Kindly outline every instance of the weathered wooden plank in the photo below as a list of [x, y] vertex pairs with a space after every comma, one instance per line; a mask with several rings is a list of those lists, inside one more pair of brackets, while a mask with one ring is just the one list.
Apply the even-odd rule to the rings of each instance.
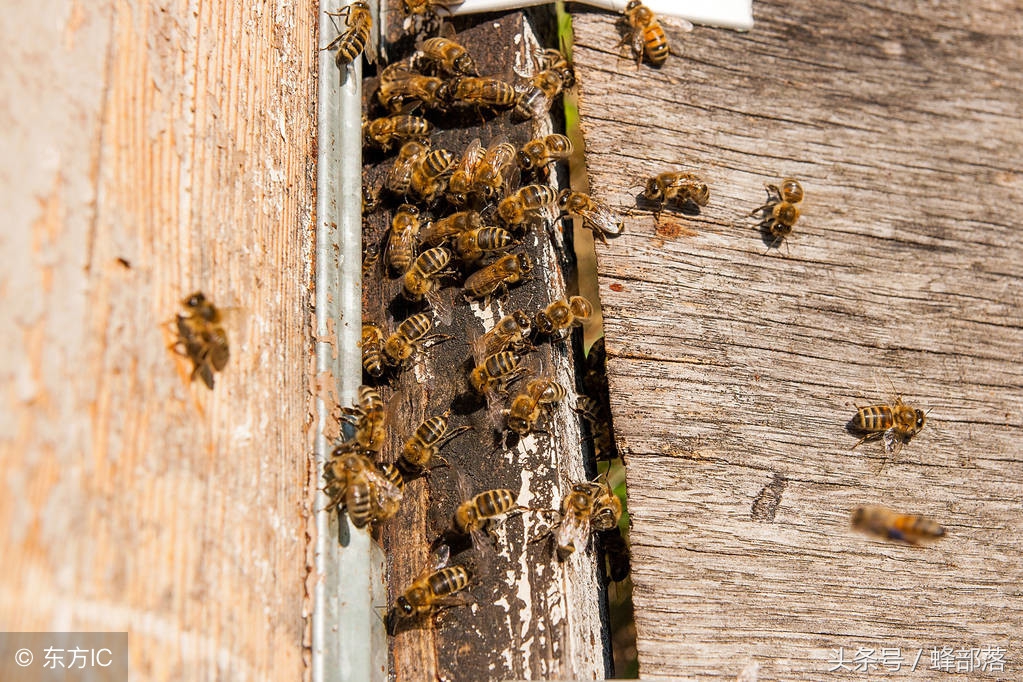
[[[971, 3], [966, 7], [855, 3], [756, 3], [756, 28], [747, 35], [703, 28], [668, 36], [685, 50], [658, 71], [617, 57], [613, 15], [575, 14], [576, 53], [590, 182], [597, 196], [633, 211], [625, 235], [597, 251], [613, 411], [619, 447], [627, 456], [639, 656], [642, 675], [732, 679], [753, 660], [765, 678], [821, 679], [841, 646], [850, 659], [858, 647], [901, 648], [904, 675], [921, 647], [917, 677], [932, 677], [930, 649], [1006, 648], [1005, 676], [1013, 677], [1023, 632], [1019, 595], [1023, 569], [1018, 536], [1023, 469], [1018, 452], [1023, 386], [1018, 358], [1023, 339], [1020, 303], [1023, 245], [1018, 217], [1023, 177], [1016, 167], [1023, 140], [1017, 112], [1023, 89], [1023, 23], [1014, 3]], [[849, 451], [857, 439], [844, 428], [858, 405], [885, 401], [891, 381], [910, 403], [930, 410], [928, 426], [879, 474], [885, 455], [877, 442]], [[848, 531], [849, 511], [863, 502], [930, 514], [949, 529], [949, 537], [925, 550], [877, 541]], [[641, 178], [668, 169], [696, 171], [711, 185], [711, 203], [696, 216], [666, 210], [657, 221], [636, 199]], [[805, 189], [804, 213], [787, 243], [769, 252], [748, 213], [766, 200], [763, 184], [798, 177]]]
[[[0, 505], [5, 580], [0, 585], [0, 621], [4, 630], [130, 631], [132, 680], [297, 679], [303, 677], [312, 479], [310, 448], [310, 299], [313, 190], [310, 159], [315, 157], [315, 6], [302, 2], [281, 6], [213, 1], [206, 3], [59, 3], [5, 8], [9, 30], [4, 41], [5, 150], [0, 165], [5, 210], [2, 339], [3, 398], [0, 459], [7, 484]], [[171, 339], [160, 326], [177, 312], [180, 299], [200, 288], [218, 305], [242, 308], [227, 324], [232, 357], [212, 392], [188, 379], [189, 365], [166, 348]]]
[[[425, 418], [451, 410], [450, 426], [471, 425], [474, 430], [451, 441], [441, 453], [450, 465], [408, 482], [399, 515], [382, 526], [380, 536], [387, 559], [389, 604], [432, 563], [431, 546], [450, 529], [454, 510], [464, 498], [458, 487], [458, 476], [464, 477], [472, 494], [495, 488], [513, 489], [520, 503], [536, 509], [556, 508], [569, 483], [586, 478], [578, 417], [570, 409], [575, 403], [575, 350], [564, 343], [540, 342], [527, 361], [568, 388], [569, 397], [546, 417], [540, 432], [504, 447], [481, 397], [474, 394], [466, 378], [473, 367], [469, 342], [473, 334], [480, 335], [505, 314], [519, 308], [531, 314], [565, 294], [571, 247], [549, 217], [524, 235], [522, 249], [534, 259], [533, 277], [487, 307], [462, 300], [461, 277], [455, 277], [441, 292], [455, 303], [450, 324], [433, 314], [434, 330], [454, 338], [423, 350], [412, 368], [379, 388], [387, 400], [397, 400], [385, 457], [395, 459], [403, 443]], [[531, 513], [510, 518], [496, 527], [493, 556], [456, 544], [452, 562], [468, 565], [476, 575], [471, 605], [445, 609], [432, 618], [402, 625], [391, 641], [391, 675], [398, 680], [455, 680], [571, 678], [602, 679], [606, 666], [599, 577], [592, 554], [581, 552], [566, 564], [556, 561], [551, 540], [540, 531], [546, 516]], [[517, 83], [530, 71], [539, 45], [531, 23], [519, 12], [474, 20], [457, 36], [473, 56], [481, 74]], [[459, 154], [477, 136], [485, 146], [502, 135], [517, 146], [537, 135], [551, 132], [551, 121], [514, 123], [507, 112], [494, 116], [469, 112], [423, 113], [436, 124], [431, 146]], [[383, 277], [382, 266], [365, 268], [363, 317], [392, 331], [405, 318], [421, 309], [402, 300], [400, 278]], [[380, 245], [399, 201], [385, 194], [383, 209], [365, 217], [364, 244]], [[363, 176], [371, 186], [380, 186], [392, 160], [370, 152]], [[408, 56], [401, 43], [388, 50], [392, 61]], [[375, 96], [375, 79], [368, 79], [364, 88], [367, 99]], [[448, 214], [443, 201], [432, 209], [435, 218]]]

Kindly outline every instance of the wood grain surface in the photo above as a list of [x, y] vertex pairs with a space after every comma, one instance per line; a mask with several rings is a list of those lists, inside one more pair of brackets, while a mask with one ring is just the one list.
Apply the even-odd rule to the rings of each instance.
[[[597, 250], [615, 431], [627, 463], [639, 658], [642, 677], [733, 680], [748, 665], [759, 664], [761, 679], [821, 679], [865, 672], [831, 672], [840, 647], [849, 661], [859, 649], [898, 648], [904, 661], [899, 672], [872, 667], [872, 675], [952, 679], [1016, 679], [1023, 664], [1023, 547], [1020, 540], [1023, 461], [1018, 451], [1023, 404], [1021, 285], [1023, 281], [1022, 174], [1023, 17], [1014, 1], [960, 4], [817, 2], [756, 2], [756, 27], [748, 34], [698, 27], [690, 33], [666, 29], [678, 52], [659, 70], [618, 55], [616, 16], [577, 9], [575, 53], [590, 183], [595, 195], [628, 213], [626, 234]], [[929, 413], [927, 426], [890, 462], [878, 441], [850, 450], [858, 438], [845, 428], [858, 406], [886, 402], [894, 391]], [[948, 529], [948, 536], [933, 545], [913, 548], [850, 531], [849, 513], [857, 504], [880, 504], [933, 517]], [[667, 209], [657, 219], [638, 196], [643, 178], [670, 169], [702, 175], [711, 187], [710, 204], [696, 214]], [[765, 184], [797, 177], [806, 193], [792, 237], [771, 249], [748, 213], [766, 202]], [[932, 668], [931, 650], [946, 647], [966, 658], [947, 675]], [[993, 657], [967, 664], [971, 651], [1001, 646], [1005, 667], [991, 671]]]
[[[571, 483], [596, 475], [585, 467], [579, 417], [574, 413], [578, 343], [537, 340], [537, 350], [526, 357], [530, 377], [542, 375], [557, 379], [568, 391], [569, 397], [550, 411], [534, 434], [502, 444], [503, 417], [493, 421], [484, 399], [472, 391], [467, 379], [474, 366], [470, 342], [510, 311], [521, 309], [530, 315], [566, 293], [566, 282], [571, 280], [571, 246], [552, 211], [522, 236], [522, 248], [534, 261], [532, 276], [486, 306], [463, 300], [461, 273], [449, 278], [440, 294], [454, 305], [450, 323], [431, 313], [435, 331], [453, 338], [425, 348], [411, 368], [379, 386], [385, 400], [392, 401], [392, 420], [384, 458], [392, 460], [423, 419], [450, 411], [450, 427], [471, 426], [473, 430], [452, 440], [440, 453], [450, 466], [437, 468], [408, 482], [399, 515], [381, 526], [380, 538], [387, 560], [389, 604], [434, 563], [437, 542], [450, 533], [454, 511], [468, 496], [493, 488], [512, 489], [519, 504], [535, 509], [495, 524], [491, 548], [474, 548], [466, 539], [450, 542], [453, 563], [467, 565], [474, 575], [467, 605], [443, 609], [434, 616], [403, 623], [390, 642], [392, 679], [405, 680], [603, 679], [608, 662], [600, 575], [592, 552], [580, 551], [564, 564], [556, 559], [551, 536], [545, 532], [553, 517], [542, 510], [556, 508]], [[541, 46], [557, 46], [532, 28], [538, 24], [517, 12], [465, 20], [456, 38], [470, 51], [481, 74], [520, 84], [534, 69], [533, 58]], [[450, 149], [458, 156], [475, 137], [485, 146], [502, 137], [519, 146], [536, 135], [552, 133], [551, 120], [514, 122], [508, 114], [470, 110], [422, 113], [435, 123], [431, 147]], [[430, 308], [402, 300], [402, 279], [386, 276], [381, 261], [364, 269], [364, 319], [392, 331], [407, 316]], [[381, 209], [365, 217], [363, 241], [368, 250], [383, 255], [384, 236], [400, 199], [384, 192]], [[380, 188], [396, 154], [367, 153], [363, 181]], [[408, 38], [387, 50], [392, 61], [408, 56]], [[525, 385], [523, 379], [497, 400], [499, 410]], [[376, 78], [366, 79], [364, 97], [375, 98]], [[430, 210], [438, 219], [450, 212], [443, 201]], [[371, 116], [379, 115], [372, 99], [366, 99]], [[543, 16], [538, 23], [553, 25], [553, 14]], [[545, 182], [565, 182], [554, 172]]]
[[[6, 388], [0, 413], [0, 463], [6, 482], [0, 501], [0, 543], [4, 548], [0, 601], [0, 630], [129, 631], [132, 680], [299, 680], [306, 674], [312, 481], [311, 438], [311, 289], [315, 155], [315, 5], [214, 2], [51, 2], [4, 9], [4, 127], [0, 182], [4, 203], [0, 371]], [[196, 289], [230, 312], [226, 326], [232, 356], [213, 391], [189, 379], [190, 364], [167, 349], [173, 338], [162, 326], [179, 311], [179, 300]]]

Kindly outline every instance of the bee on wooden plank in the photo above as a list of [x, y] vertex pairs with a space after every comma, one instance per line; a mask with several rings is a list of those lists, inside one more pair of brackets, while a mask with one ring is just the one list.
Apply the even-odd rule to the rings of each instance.
[[473, 427], [464, 425], [453, 429], [449, 428], [448, 423], [451, 411], [447, 411], [442, 414], [431, 417], [423, 421], [409, 439], [405, 441], [399, 460], [399, 466], [407, 475], [415, 475], [429, 468], [431, 463], [441, 459], [438, 454], [441, 448], [452, 439]]
[[529, 316], [522, 310], [516, 310], [501, 318], [492, 328], [472, 342], [474, 354], [484, 358], [500, 351], [511, 350], [517, 353], [528, 351], [533, 347], [529, 340], [532, 327], [532, 322]]
[[477, 76], [478, 72], [475, 64], [467, 49], [453, 38], [437, 36], [426, 40], [419, 46], [422, 56], [421, 60], [435, 67], [441, 74], [449, 76]]
[[[470, 210], [453, 213], [443, 218], [431, 221], [421, 229], [419, 236], [421, 246], [428, 247], [440, 246], [465, 232], [483, 227], [480, 215], [477, 211]], [[449, 191], [454, 179], [453, 175], [449, 183]]]
[[396, 514], [403, 496], [403, 484], [399, 475], [390, 467], [384, 472], [366, 455], [357, 451], [351, 444], [343, 444], [334, 450], [324, 470], [325, 492], [330, 499], [331, 506], [344, 507], [354, 527], [362, 528], [369, 524], [387, 520]]
[[555, 203], [558, 199], [558, 194], [553, 188], [544, 184], [531, 184], [522, 187], [499, 202], [496, 211], [499, 218], [507, 225], [514, 229], [525, 228], [527, 222], [538, 217], [543, 209]]
[[388, 419], [388, 408], [380, 394], [373, 386], [361, 385], [358, 390], [355, 404], [351, 407], [341, 408], [342, 418], [354, 426], [354, 434], [352, 441], [363, 451], [378, 455], [382, 449], [386, 439], [386, 427]]
[[581, 326], [587, 322], [593, 316], [593, 305], [583, 296], [573, 296], [554, 301], [542, 310], [537, 312], [534, 318], [534, 329], [536, 333], [551, 336], [557, 334], [563, 339], [572, 327]]
[[394, 114], [407, 113], [412, 109], [421, 106], [431, 109], [442, 109], [446, 106], [441, 96], [446, 92], [444, 87], [445, 83], [441, 78], [423, 75], [413, 70], [408, 62], [395, 62], [384, 69], [380, 76], [377, 98], [381, 105]]
[[558, 161], [567, 161], [573, 152], [573, 146], [571, 141], [567, 136], [560, 134], [551, 134], [542, 138], [534, 139], [524, 144], [517, 154], [517, 162], [522, 170], [535, 172], [553, 162]]
[[421, 225], [419, 208], [409, 204], [401, 204], [392, 218], [391, 226], [387, 233], [387, 243], [384, 260], [386, 265], [394, 272], [404, 276], [416, 257], [417, 239]]
[[603, 243], [607, 245], [607, 235], [618, 236], [624, 231], [624, 220], [607, 205], [583, 193], [565, 189], [558, 195], [558, 204], [564, 215], [581, 217], [585, 228], [590, 229]]
[[509, 284], [521, 283], [532, 270], [533, 264], [532, 259], [525, 253], [515, 253], [502, 256], [494, 262], [468, 276], [464, 283], [464, 295], [469, 298], [483, 299], [485, 305], [489, 305], [490, 298], [499, 290], [506, 292]]
[[623, 511], [621, 501], [613, 492], [607, 482], [587, 482], [573, 485], [562, 501], [561, 510], [561, 522], [554, 532], [558, 558], [563, 562], [576, 550], [578, 545], [585, 546], [589, 541], [591, 530], [604, 531], [617, 526]]
[[223, 317], [222, 312], [202, 292], [198, 291], [183, 299], [182, 305], [188, 314], [177, 314], [174, 323], [177, 339], [171, 347], [178, 354], [189, 358], [194, 366], [190, 376], [193, 382], [197, 376], [207, 387], [212, 390], [214, 386], [214, 372], [222, 371], [228, 362], [230, 354], [226, 331], [222, 325]]
[[397, 114], [366, 121], [363, 125], [363, 136], [365, 146], [375, 147], [388, 151], [395, 142], [420, 141], [428, 140], [434, 126], [427, 120], [421, 117], [407, 114]]
[[447, 555], [446, 551], [432, 568], [424, 572], [403, 591], [389, 611], [385, 621], [388, 634], [393, 636], [397, 631], [401, 623], [433, 614], [443, 608], [468, 604], [472, 599], [462, 592], [471, 585], [472, 575], [468, 568], [461, 565], [447, 566]]
[[677, 207], [681, 209], [690, 203], [699, 207], [705, 207], [709, 202], [709, 187], [703, 180], [693, 173], [685, 172], [667, 171], [648, 178], [642, 195], [646, 200], [659, 203], [658, 213], [662, 210], [665, 204], [670, 201], [674, 201]]
[[801, 213], [800, 205], [804, 197], [804, 191], [801, 185], [796, 179], [787, 178], [782, 181], [781, 187], [769, 183], [765, 186], [769, 194], [769, 202], [753, 210], [750, 215], [754, 216], [761, 214], [763, 219], [758, 226], [774, 239], [769, 246], [773, 246], [791, 234], [793, 228]]
[[[663, 66], [670, 52], [678, 54], [670, 45], [660, 19], [639, 0], [630, 0], [624, 11], [627, 28], [626, 33], [620, 45], [629, 44], [637, 65], [641, 64], [644, 57], [654, 66]], [[671, 20], [680, 30], [691, 31], [693, 27], [691, 23], [679, 18]]]
[[495, 109], [509, 109], [515, 106], [517, 92], [512, 85], [500, 79], [489, 77], [477, 77], [466, 76], [455, 78], [445, 82], [440, 95], [441, 99], [450, 106], [456, 106]]
[[895, 457], [904, 445], [922, 430], [927, 420], [925, 412], [904, 403], [901, 396], [896, 395], [888, 403], [859, 407], [851, 422], [853, 430], [866, 434], [852, 447], [855, 448], [865, 441], [883, 439], [886, 454]]
[[854, 509], [851, 516], [852, 526], [858, 530], [882, 537], [915, 545], [922, 541], [938, 539], [946, 534], [946, 529], [934, 521], [921, 515], [901, 513], [881, 506], [871, 505], [861, 505]]
[[522, 437], [534, 431], [543, 414], [545, 409], [562, 400], [567, 396], [567, 391], [561, 384], [547, 377], [539, 377], [528, 382], [523, 392], [514, 397], [505, 412], [507, 420], [507, 428]]

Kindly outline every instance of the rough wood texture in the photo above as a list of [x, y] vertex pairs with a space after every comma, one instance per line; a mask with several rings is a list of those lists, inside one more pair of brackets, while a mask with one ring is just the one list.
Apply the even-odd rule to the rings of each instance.
[[[58, 2], [7, 8], [3, 51], [4, 145], [0, 173], [5, 208], [2, 343], [3, 398], [0, 461], [7, 485], [0, 499], [4, 576], [0, 589], [0, 630], [130, 631], [132, 680], [301, 679], [305, 670], [308, 535], [310, 531], [310, 303], [315, 97], [315, 9], [314, 4]], [[219, 306], [240, 308], [226, 324], [233, 355], [212, 392], [189, 380], [190, 365], [166, 348], [172, 339], [160, 326], [178, 312], [180, 298], [200, 288]]]
[[[899, 647], [908, 664], [923, 649], [916, 677], [932, 678], [930, 649], [1005, 648], [1004, 673], [972, 671], [971, 678], [1017, 678], [1023, 641], [1023, 572], [1019, 536], [1023, 470], [1019, 449], [1023, 385], [1020, 297], [1023, 257], [1020, 102], [1023, 98], [1023, 20], [1014, 2], [958, 3], [756, 2], [756, 28], [747, 34], [704, 28], [668, 35], [685, 51], [658, 70], [617, 57], [615, 16], [579, 11], [573, 24], [590, 182], [597, 197], [633, 210], [625, 235], [597, 251], [614, 419], [619, 446], [627, 457], [639, 656], [644, 677], [734, 678], [749, 662], [759, 662], [763, 679], [823, 679], [839, 646], [850, 659], [859, 647]], [[890, 380], [907, 401], [930, 411], [927, 427], [879, 474], [884, 450], [877, 442], [849, 451], [857, 438], [845, 430], [855, 405], [882, 402], [891, 394]], [[849, 510], [865, 502], [928, 514], [948, 527], [949, 537], [928, 548], [910, 547], [861, 536], [849, 530]], [[711, 185], [711, 203], [696, 216], [666, 210], [658, 222], [636, 199], [640, 178], [673, 168], [701, 173]], [[789, 176], [803, 181], [804, 213], [787, 244], [768, 251], [748, 212], [765, 202], [764, 184]]]
[[[473, 366], [468, 339], [489, 329], [502, 315], [519, 308], [532, 313], [565, 293], [565, 238], [548, 217], [544, 224], [531, 228], [524, 238], [524, 249], [535, 261], [533, 277], [487, 307], [463, 302], [459, 276], [441, 292], [454, 301], [454, 319], [447, 325], [434, 315], [435, 330], [454, 338], [423, 350], [413, 367], [380, 388], [386, 399], [397, 394], [387, 458], [393, 460], [404, 442], [425, 418], [451, 410], [450, 426], [472, 425], [473, 430], [451, 441], [441, 453], [451, 467], [440, 467], [408, 483], [399, 515], [382, 526], [381, 539], [388, 562], [389, 604], [431, 564], [431, 545], [450, 528], [455, 507], [464, 499], [456, 478], [463, 475], [471, 494], [494, 488], [510, 488], [520, 503], [537, 509], [557, 507], [568, 484], [585, 478], [578, 417], [569, 408], [575, 401], [574, 350], [564, 343], [541, 342], [528, 361], [569, 389], [569, 398], [552, 411], [540, 427], [545, 430], [504, 447], [481, 397], [474, 394], [466, 379]], [[467, 542], [454, 544], [452, 562], [467, 564], [477, 575], [470, 605], [445, 609], [432, 618], [404, 624], [391, 640], [392, 676], [398, 680], [596, 679], [604, 677], [605, 665], [599, 576], [591, 552], [580, 552], [567, 563], [557, 562], [550, 539], [541, 533], [545, 515], [527, 512], [496, 525], [493, 553], [477, 552]], [[520, 12], [475, 20], [458, 37], [474, 57], [481, 74], [515, 82], [529, 71], [538, 40]], [[437, 125], [431, 145], [460, 153], [477, 136], [486, 145], [501, 135], [518, 145], [537, 134], [533, 122], [511, 124], [507, 113], [492, 117], [470, 110], [464, 115], [427, 113]], [[383, 277], [383, 267], [369, 267], [364, 278], [364, 318], [392, 330], [410, 314], [422, 308], [402, 301], [400, 279]], [[387, 196], [383, 209], [365, 218], [364, 244], [380, 246], [398, 201]], [[366, 181], [377, 187], [393, 161], [374, 152], [367, 156]], [[365, 97], [374, 97], [375, 79], [366, 81]], [[443, 201], [433, 212], [439, 217], [448, 213]], [[408, 54], [392, 47], [392, 61]], [[543, 122], [544, 133], [551, 132], [549, 120]]]

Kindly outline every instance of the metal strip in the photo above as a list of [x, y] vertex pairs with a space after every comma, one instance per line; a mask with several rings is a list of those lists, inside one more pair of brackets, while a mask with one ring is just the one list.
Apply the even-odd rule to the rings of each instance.
[[[316, 317], [316, 385], [333, 377], [336, 395], [343, 405], [351, 405], [361, 382], [361, 261], [362, 257], [361, 132], [361, 59], [341, 73], [335, 64], [333, 52], [320, 51], [319, 58], [317, 209], [315, 295]], [[321, 492], [317, 495], [315, 565], [317, 574], [312, 617], [312, 678], [314, 682], [362, 682], [386, 679], [386, 642], [382, 620], [374, 611], [383, 604], [383, 554], [365, 530], [339, 526], [337, 515], [327, 508], [328, 498]], [[323, 431], [335, 406], [325, 399], [323, 385], [316, 400], [317, 422], [314, 446], [319, 481], [333, 445]], [[321, 6], [319, 35], [324, 43], [339, 30], [326, 12], [336, 12], [342, 5], [336, 0], [325, 0]]]

